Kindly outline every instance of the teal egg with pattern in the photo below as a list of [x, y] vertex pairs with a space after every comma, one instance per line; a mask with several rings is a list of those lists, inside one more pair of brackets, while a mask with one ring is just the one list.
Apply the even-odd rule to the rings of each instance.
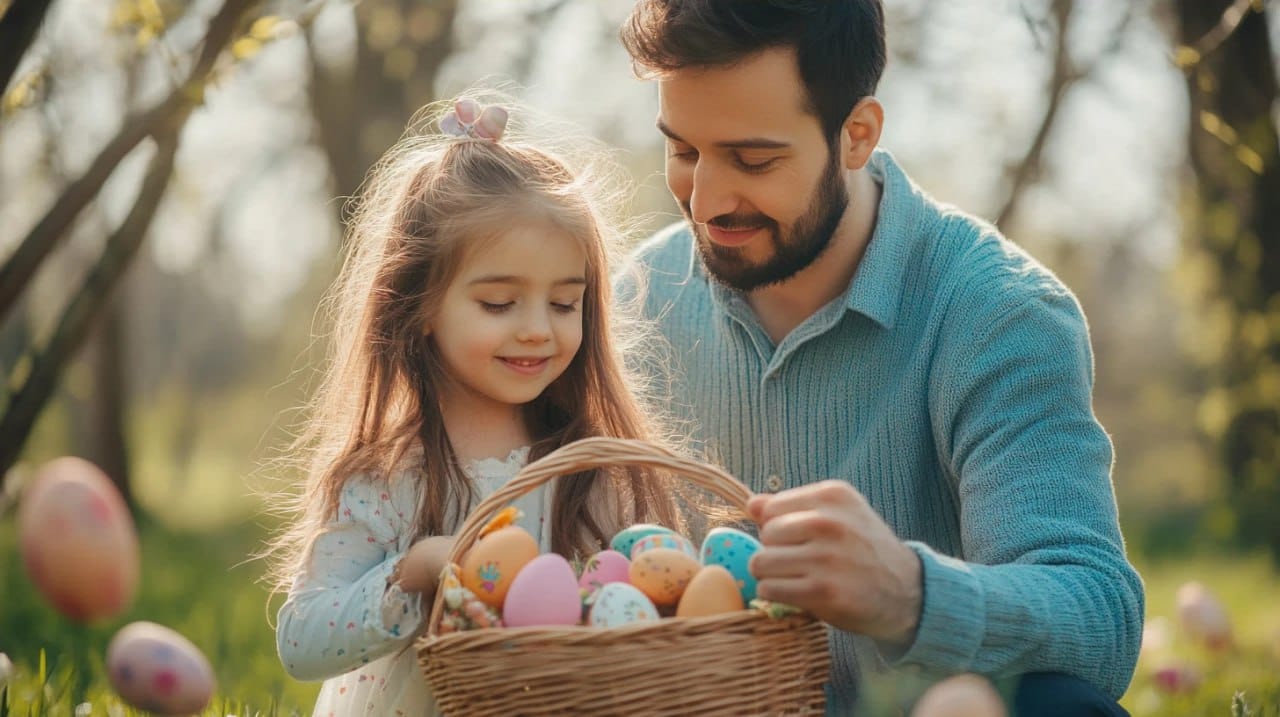
[[660, 525], [644, 523], [633, 525], [619, 532], [612, 538], [610, 546], [611, 549], [629, 557], [636, 542], [648, 536], [658, 534], [676, 534], [672, 530]]
[[709, 531], [702, 544], [700, 552], [702, 565], [718, 565], [725, 568], [734, 577], [742, 596], [745, 605], [756, 597], [756, 579], [751, 574], [748, 568], [751, 557], [762, 547], [756, 538], [740, 530], [726, 527], [720, 527]]

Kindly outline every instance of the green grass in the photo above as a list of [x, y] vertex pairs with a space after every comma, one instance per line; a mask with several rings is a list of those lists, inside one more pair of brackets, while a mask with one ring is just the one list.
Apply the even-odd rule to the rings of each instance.
[[[117, 717], [143, 714], [126, 708], [108, 687], [103, 663], [106, 646], [115, 631], [132, 620], [150, 620], [174, 628], [192, 640], [211, 660], [220, 688], [205, 716], [309, 715], [319, 686], [291, 680], [277, 660], [265, 589], [255, 582], [263, 566], [256, 562], [244, 563], [245, 557], [258, 548], [262, 534], [256, 527], [244, 526], [207, 534], [179, 534], [151, 522], [141, 525], [143, 572], [138, 599], [127, 615], [105, 624], [84, 627], [68, 622], [41, 601], [21, 569], [11, 516], [0, 519], [0, 649], [14, 661], [17, 670], [0, 696], [0, 716], [74, 715], [77, 704], [90, 703], [89, 715]], [[1222, 715], [1280, 716], [1280, 574], [1262, 557], [1213, 555], [1140, 564], [1147, 587], [1147, 618], [1165, 617], [1171, 629], [1172, 643], [1163, 655], [1143, 654], [1134, 683], [1122, 702], [1136, 717]], [[1177, 633], [1174, 596], [1180, 583], [1195, 579], [1207, 584], [1225, 603], [1236, 627], [1237, 649], [1228, 655], [1212, 656]], [[1164, 659], [1183, 659], [1201, 671], [1204, 681], [1191, 693], [1171, 696], [1159, 690], [1151, 676]], [[877, 684], [875, 688], [901, 705], [901, 697], [921, 688], [904, 680], [895, 685]]]
[[[1146, 586], [1148, 623], [1157, 618], [1165, 618], [1171, 639], [1166, 650], [1142, 654], [1135, 679], [1122, 703], [1136, 717], [1154, 716], [1249, 715], [1256, 717], [1280, 717], [1280, 572], [1263, 556], [1208, 555], [1191, 558], [1166, 559], [1139, 567]], [[1177, 626], [1175, 596], [1178, 586], [1193, 579], [1208, 586], [1224, 604], [1232, 620], [1236, 646], [1230, 653], [1216, 655], [1194, 644]], [[1190, 693], [1172, 695], [1162, 692], [1153, 681], [1154, 670], [1171, 660], [1179, 660], [1196, 668], [1204, 680]]]
[[80, 626], [68, 621], [44, 604], [24, 575], [17, 553], [12, 518], [0, 520], [0, 652], [7, 653], [17, 669], [0, 704], [0, 717], [35, 715], [73, 715], [75, 706], [87, 702], [92, 705], [91, 715], [134, 715], [111, 692], [105, 677], [104, 660], [107, 643], [118, 628], [136, 620], [149, 620], [173, 628], [195, 643], [210, 658], [220, 689], [206, 715], [276, 715], [309, 714], [319, 685], [295, 682], [283, 670], [276, 655], [265, 588], [255, 582], [263, 566], [256, 562], [244, 564], [245, 557], [258, 548], [262, 533], [250, 525], [203, 535], [176, 534], [150, 523], [140, 528], [143, 568], [138, 597], [128, 614], [104, 624]]

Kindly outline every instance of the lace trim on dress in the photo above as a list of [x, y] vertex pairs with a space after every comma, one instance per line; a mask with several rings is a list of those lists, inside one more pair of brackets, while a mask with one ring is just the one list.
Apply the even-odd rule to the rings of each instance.
[[464, 470], [470, 477], [487, 479], [502, 478], [504, 482], [515, 475], [526, 464], [530, 450], [529, 446], [514, 448], [505, 459], [495, 458], [486, 458], [474, 460], [464, 466]]

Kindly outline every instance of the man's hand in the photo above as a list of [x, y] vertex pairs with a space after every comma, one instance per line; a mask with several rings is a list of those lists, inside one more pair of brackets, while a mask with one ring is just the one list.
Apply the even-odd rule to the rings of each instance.
[[404, 591], [421, 593], [424, 599], [431, 599], [434, 595], [440, 575], [454, 542], [453, 536], [435, 536], [421, 539], [407, 550], [398, 568], [398, 583]]
[[913, 642], [922, 604], [922, 575], [919, 557], [896, 536], [858, 491], [845, 482], [830, 480], [770, 495], [755, 495], [748, 504], [748, 512], [758, 524], [763, 548], [753, 556], [749, 569], [758, 581], [757, 596], [803, 608], [833, 626], [906, 649]]

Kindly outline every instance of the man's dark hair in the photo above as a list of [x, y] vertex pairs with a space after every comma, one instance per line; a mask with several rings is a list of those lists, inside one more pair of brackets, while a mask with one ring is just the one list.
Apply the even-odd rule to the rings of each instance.
[[880, 0], [639, 0], [621, 30], [621, 41], [631, 56], [638, 76], [645, 76], [682, 69], [731, 66], [763, 50], [776, 47], [794, 48], [812, 112], [819, 120], [825, 136], [831, 141], [858, 100], [874, 93], [886, 62], [883, 10]]

